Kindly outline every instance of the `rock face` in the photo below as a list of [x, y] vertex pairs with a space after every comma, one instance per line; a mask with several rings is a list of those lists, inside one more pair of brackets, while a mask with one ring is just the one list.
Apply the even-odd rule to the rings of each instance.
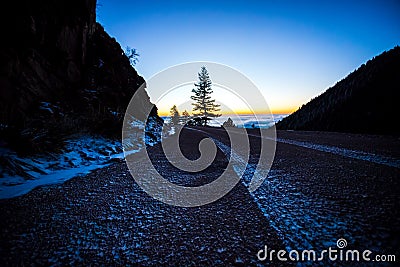
[[[124, 113], [129, 100], [137, 89], [144, 81], [131, 66], [119, 44], [105, 32], [102, 26], [96, 22], [96, 0], [35, 0], [12, 1], [7, 8], [2, 7], [2, 23], [5, 29], [0, 48], [0, 141], [18, 150], [31, 151], [45, 150], [54, 147], [55, 143], [65, 135], [86, 132], [117, 137], [120, 133]], [[151, 105], [148, 95], [143, 98], [143, 106]], [[151, 115], [157, 117], [157, 111], [154, 107]]]
[[398, 98], [398, 91], [400, 88], [400, 46], [396, 47], [374, 58], [361, 66], [355, 71], [319, 96], [314, 99], [289, 116], [276, 124], [277, 129], [290, 130], [311, 130], [344, 132], [399, 135], [400, 132], [397, 126], [398, 116], [397, 104]]

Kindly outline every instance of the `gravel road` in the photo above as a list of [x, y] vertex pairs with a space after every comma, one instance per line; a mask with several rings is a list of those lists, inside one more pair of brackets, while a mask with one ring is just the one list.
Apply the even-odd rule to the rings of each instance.
[[[397, 161], [400, 139], [390, 137], [314, 132], [295, 132], [279, 131], [277, 140], [293, 142], [278, 142], [275, 158], [271, 171], [263, 185], [251, 194], [246, 187], [246, 180], [237, 184], [232, 191], [218, 201], [204, 206], [189, 208], [171, 206], [153, 199], [138, 186], [127, 169], [125, 162], [117, 163], [84, 176], [74, 178], [62, 184], [37, 188], [24, 196], [0, 201], [0, 253], [2, 265], [72, 265], [199, 266], [224, 265], [242, 266], [271, 264], [257, 260], [257, 252], [266, 245], [273, 249], [309, 249], [322, 250], [335, 245], [338, 238], [346, 238], [349, 248], [362, 250], [369, 249], [376, 254], [396, 254], [400, 245], [400, 197], [399, 168], [338, 153], [332, 153], [301, 145], [306, 143], [363, 152]], [[226, 168], [228, 161], [223, 151], [218, 150], [216, 159], [210, 167], [198, 173], [190, 174], [177, 170], [166, 160], [160, 145], [147, 149], [159, 172], [170, 181], [184, 186], [196, 186], [208, 183], [217, 178]], [[224, 133], [217, 129], [206, 128], [201, 131], [184, 130], [181, 137], [182, 154], [192, 159], [199, 157], [198, 144], [203, 138], [210, 136], [229, 146], [229, 141]], [[249, 138], [252, 155], [248, 163], [257, 164], [257, 148], [260, 144], [259, 131], [249, 130]], [[137, 160], [136, 174], [146, 175], [146, 170], [142, 168], [139, 153], [130, 160]], [[272, 266], [287, 265], [274, 259]]]

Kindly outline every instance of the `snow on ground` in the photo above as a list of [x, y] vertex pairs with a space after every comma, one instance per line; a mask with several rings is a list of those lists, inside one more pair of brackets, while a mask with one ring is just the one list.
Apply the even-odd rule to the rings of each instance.
[[65, 145], [61, 153], [49, 153], [27, 157], [20, 157], [14, 151], [4, 148], [0, 148], [0, 199], [10, 198], [22, 195], [39, 186], [58, 183], [61, 183], [76, 176], [86, 174], [95, 169], [101, 168], [106, 166], [118, 159], [124, 159], [124, 154], [130, 154], [138, 152], [146, 144], [152, 146], [161, 139], [157, 131], [151, 131], [156, 133], [151, 136], [147, 134], [143, 137], [143, 128], [149, 131], [158, 127], [156, 121], [149, 121], [145, 128], [143, 122], [135, 120], [131, 124], [131, 130], [129, 138], [124, 139], [123, 143], [119, 140], [112, 140], [97, 136], [72, 136], [69, 140], [65, 141]]
[[16, 172], [9, 168], [4, 168], [0, 169], [1, 175], [3, 176], [0, 180], [0, 199], [15, 197], [26, 193], [38, 186], [63, 182], [78, 175], [87, 173], [94, 169], [106, 166], [116, 159], [123, 158], [123, 154], [121, 142], [100, 137], [86, 136], [78, 136], [66, 141], [66, 145], [60, 154], [50, 153], [32, 157], [20, 157], [14, 152], [10, 150], [2, 149], [1, 153], [6, 160], [14, 165], [18, 166], [20, 170]]
[[339, 155], [346, 157], [351, 158], [367, 161], [379, 164], [386, 165], [391, 167], [400, 168], [400, 160], [398, 159], [386, 156], [354, 150], [337, 147], [318, 144], [308, 142], [278, 138], [277, 137], [277, 141], [283, 143], [294, 145], [307, 148]]
[[[250, 193], [272, 227], [283, 241], [288, 252], [292, 249], [307, 249], [313, 247], [324, 247], [335, 246], [334, 242], [344, 231], [347, 235], [347, 240], [353, 243], [368, 226], [368, 218], [358, 210], [357, 206], [341, 206], [337, 208], [337, 202], [345, 199], [346, 195], [361, 199], [367, 198], [365, 194], [354, 192], [345, 194], [336, 199], [337, 191], [332, 198], [317, 197], [319, 195], [307, 194], [308, 190], [299, 190], [308, 186], [304, 179], [305, 172], [291, 173], [286, 170], [272, 169], [262, 185], [256, 190]], [[379, 155], [353, 150], [288, 139], [277, 138], [277, 142], [284, 143], [342, 156], [399, 168], [399, 160]], [[244, 173], [241, 165], [247, 161], [240, 159], [240, 155], [231, 150], [229, 146], [209, 135], [216, 145], [228, 158], [233, 156], [240, 165], [232, 166], [237, 175], [242, 177], [241, 181], [247, 188], [252, 180], [264, 180], [256, 170], [259, 158], [250, 156], [249, 162]], [[370, 249], [380, 251], [378, 240], [384, 239], [391, 229], [381, 227], [380, 232], [373, 235], [375, 241], [362, 240], [363, 244]], [[324, 189], [324, 183], [311, 182], [310, 187], [317, 187], [316, 191]], [[259, 139], [260, 135], [249, 135]], [[196, 129], [191, 129], [195, 131], [206, 132]]]

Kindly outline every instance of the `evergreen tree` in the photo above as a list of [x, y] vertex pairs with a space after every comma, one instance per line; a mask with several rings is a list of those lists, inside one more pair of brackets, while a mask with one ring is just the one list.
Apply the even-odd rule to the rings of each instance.
[[181, 122], [184, 126], [190, 118], [190, 115], [187, 110], [184, 110], [182, 113], [181, 118]]
[[205, 127], [207, 125], [207, 121], [210, 120], [209, 117], [218, 117], [222, 115], [215, 112], [220, 111], [219, 107], [220, 105], [215, 103], [215, 99], [212, 99], [210, 95], [214, 92], [211, 87], [212, 83], [208, 73], [207, 69], [203, 66], [198, 74], [199, 83], [195, 83], [195, 88], [191, 91], [195, 94], [191, 98], [195, 102], [191, 104], [195, 107], [193, 107], [193, 111], [198, 113], [193, 114], [202, 118], [202, 123]]
[[236, 127], [236, 126], [233, 122], [233, 121], [230, 117], [227, 119], [228, 120], [224, 122], [222, 126], [225, 127]]
[[140, 54], [137, 51], [137, 50], [128, 46], [127, 46], [125, 51], [125, 55], [127, 56], [132, 67], [134, 67], [139, 60], [139, 58]]
[[179, 112], [175, 104], [170, 110], [171, 123], [174, 125], [178, 125], [180, 121], [180, 117]]

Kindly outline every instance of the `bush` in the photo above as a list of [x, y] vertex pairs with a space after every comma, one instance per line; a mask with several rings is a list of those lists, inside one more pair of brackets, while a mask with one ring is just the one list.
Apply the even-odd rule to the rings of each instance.
[[233, 122], [231, 118], [228, 118], [223, 124], [222, 126], [226, 128], [227, 127], [236, 127], [236, 126]]

